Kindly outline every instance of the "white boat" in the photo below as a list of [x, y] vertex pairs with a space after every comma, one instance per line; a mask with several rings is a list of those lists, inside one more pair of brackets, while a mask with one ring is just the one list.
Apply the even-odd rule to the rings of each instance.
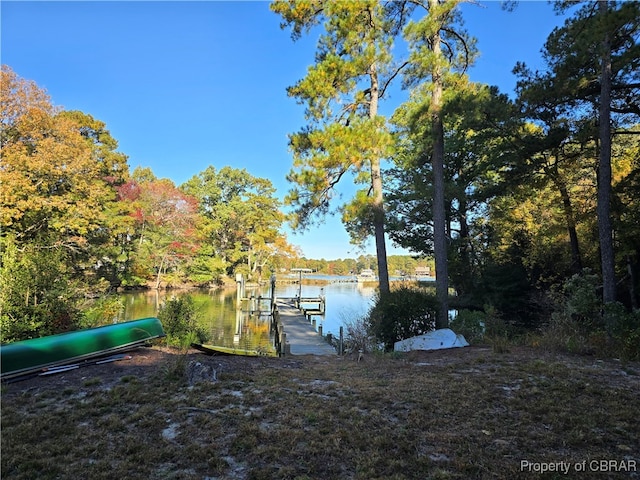
[[358, 282], [372, 282], [377, 280], [375, 273], [372, 269], [363, 269], [357, 277]]
[[394, 351], [407, 352], [413, 350], [434, 350], [470, 346], [462, 334], [457, 334], [448, 328], [437, 330], [418, 336], [395, 342], [394, 347]]

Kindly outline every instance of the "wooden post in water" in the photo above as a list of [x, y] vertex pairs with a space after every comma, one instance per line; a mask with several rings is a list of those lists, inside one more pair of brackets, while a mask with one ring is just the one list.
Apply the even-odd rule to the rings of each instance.
[[299, 283], [297, 304], [296, 305], [299, 310], [300, 307], [300, 301], [302, 289], [302, 276], [303, 272], [308, 273], [312, 272], [312, 270], [307, 268], [292, 268], [291, 271], [294, 272], [298, 272], [299, 274], [299, 278], [298, 283]]
[[273, 331], [277, 326], [277, 322], [279, 318], [279, 314], [277, 309], [273, 303], [272, 302], [271, 309], [271, 330]]
[[270, 278], [270, 286], [271, 290], [270, 299], [271, 297], [270, 304], [270, 308], [273, 313], [274, 306], [276, 301], [275, 290], [276, 282], [276, 278], [275, 274], [272, 274]]
[[237, 296], [237, 301], [236, 308], [239, 309], [241, 308], [242, 300], [243, 297], [244, 299], [245, 289], [245, 282], [243, 274], [238, 273], [236, 274]]
[[340, 326], [339, 335], [339, 355], [341, 355], [342, 356], [344, 352], [344, 345], [343, 330], [343, 326]]

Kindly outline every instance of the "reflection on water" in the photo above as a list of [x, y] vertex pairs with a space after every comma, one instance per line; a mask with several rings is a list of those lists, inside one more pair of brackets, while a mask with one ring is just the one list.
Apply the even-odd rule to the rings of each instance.
[[[236, 308], [236, 289], [221, 289], [213, 291], [193, 291], [182, 293], [159, 291], [146, 291], [126, 293], [121, 295], [124, 300], [125, 308], [121, 316], [120, 321], [157, 316], [158, 309], [164, 300], [175, 296], [188, 295], [192, 297], [197, 310], [200, 323], [209, 335], [209, 343], [216, 345], [240, 348], [254, 348], [259, 347], [272, 348], [273, 340], [270, 330], [270, 317], [266, 315], [248, 315], [246, 303], [241, 311]], [[335, 283], [322, 286], [312, 285], [302, 285], [302, 297], [315, 297], [324, 294], [326, 298], [326, 312], [324, 317], [316, 316], [317, 325], [322, 325], [323, 334], [331, 333], [338, 336], [340, 327], [364, 315], [368, 310], [376, 287], [352, 283]], [[298, 295], [299, 286], [294, 284], [285, 285], [277, 284], [276, 289], [276, 297], [293, 297]], [[246, 295], [270, 297], [270, 287], [247, 289]]]

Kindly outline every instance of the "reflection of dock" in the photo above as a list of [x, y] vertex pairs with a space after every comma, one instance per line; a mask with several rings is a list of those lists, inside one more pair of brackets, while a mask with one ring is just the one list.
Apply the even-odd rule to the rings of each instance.
[[315, 321], [310, 319], [319, 309], [314, 311], [310, 310], [303, 311], [297, 307], [293, 299], [277, 299], [274, 311], [274, 322], [280, 325], [280, 337], [285, 340], [281, 348], [285, 353], [289, 353], [293, 355], [336, 355], [336, 350], [325, 341], [320, 331], [316, 331]]

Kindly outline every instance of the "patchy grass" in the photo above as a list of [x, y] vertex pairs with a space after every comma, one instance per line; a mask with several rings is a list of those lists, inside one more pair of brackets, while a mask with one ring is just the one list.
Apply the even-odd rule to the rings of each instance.
[[[568, 478], [634, 478], [640, 477], [640, 364], [597, 360], [591, 357], [561, 356], [516, 346], [500, 354], [492, 348], [476, 347], [437, 352], [414, 352], [402, 355], [369, 355], [359, 362], [346, 358], [305, 357], [267, 358], [209, 357], [195, 353], [180, 355], [154, 348], [135, 353], [131, 361], [92, 367], [2, 386], [2, 479], [247, 479], [458, 479], [567, 478], [559, 473], [540, 474], [521, 470], [521, 462], [568, 462], [572, 467], [586, 461], [586, 474], [571, 473]], [[219, 381], [188, 386], [185, 375], [176, 374], [192, 359], [214, 367]], [[589, 462], [604, 460], [626, 461], [625, 466], [636, 465], [635, 472], [593, 472]]]

